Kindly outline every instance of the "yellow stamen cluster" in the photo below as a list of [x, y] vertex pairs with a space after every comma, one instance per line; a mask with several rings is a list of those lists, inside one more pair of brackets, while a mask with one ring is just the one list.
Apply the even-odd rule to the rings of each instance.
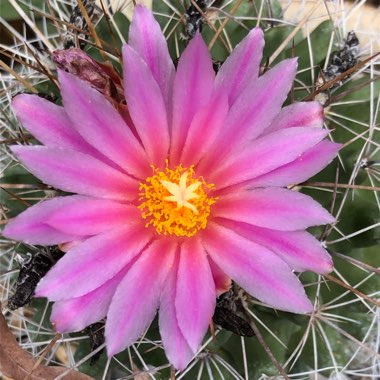
[[153, 166], [154, 175], [148, 177], [144, 183], [140, 183], [140, 188], [139, 199], [140, 203], [138, 207], [142, 213], [142, 218], [146, 220], [146, 227], [153, 226], [156, 230], [158, 234], [169, 235], [173, 235], [181, 237], [189, 237], [194, 235], [201, 229], [205, 229], [210, 212], [211, 205], [215, 203], [217, 198], [209, 196], [214, 186], [213, 184], [207, 184], [202, 177], [194, 178], [194, 166], [187, 169], [179, 165], [173, 170], [166, 166], [164, 171], [159, 170]]

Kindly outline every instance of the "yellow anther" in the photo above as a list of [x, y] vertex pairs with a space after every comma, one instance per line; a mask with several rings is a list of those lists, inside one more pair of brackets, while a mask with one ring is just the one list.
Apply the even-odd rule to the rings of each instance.
[[209, 196], [213, 189], [214, 185], [206, 183], [202, 177], [198, 178], [194, 178], [194, 166], [187, 169], [180, 165], [174, 170], [167, 167], [163, 172], [153, 167], [154, 175], [148, 177], [144, 183], [140, 183], [140, 203], [138, 207], [142, 212], [142, 218], [147, 221], [146, 227], [153, 226], [156, 230], [158, 234], [182, 236], [192, 236], [200, 230], [206, 227], [208, 218], [210, 214], [211, 205], [216, 202], [216, 198]]

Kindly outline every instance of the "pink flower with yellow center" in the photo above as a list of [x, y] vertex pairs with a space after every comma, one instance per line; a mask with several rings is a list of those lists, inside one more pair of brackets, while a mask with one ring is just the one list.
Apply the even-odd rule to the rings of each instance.
[[296, 73], [297, 59], [286, 59], [259, 77], [259, 68], [264, 43], [262, 30], [256, 28], [235, 48], [218, 73], [214, 73], [211, 56], [201, 36], [197, 34], [184, 51], [175, 70], [165, 39], [157, 22], [146, 8], [136, 7], [128, 44], [123, 46], [124, 90], [130, 116], [127, 121], [101, 93], [73, 75], [59, 71], [59, 81], [64, 107], [59, 106], [34, 95], [18, 95], [12, 103], [18, 119], [44, 145], [11, 147], [13, 151], [29, 171], [46, 183], [74, 195], [61, 196], [34, 205], [8, 223], [3, 235], [32, 244], [53, 245], [71, 242], [72, 247], [38, 284], [36, 295], [54, 301], [51, 319], [58, 332], [73, 332], [106, 317], [105, 333], [108, 355], [112, 356], [130, 345], [142, 335], [159, 309], [159, 325], [164, 348], [171, 363], [182, 370], [197, 352], [214, 313], [216, 297], [228, 289], [231, 279], [260, 301], [278, 309], [298, 313], [311, 313], [313, 308], [295, 272], [310, 271], [327, 274], [332, 268], [331, 258], [314, 237], [304, 230], [309, 227], [333, 222], [334, 218], [313, 199], [285, 187], [304, 181], [327, 165], [337, 153], [340, 146], [324, 139], [328, 132], [323, 129], [323, 111], [317, 102], [295, 103], [282, 108]]

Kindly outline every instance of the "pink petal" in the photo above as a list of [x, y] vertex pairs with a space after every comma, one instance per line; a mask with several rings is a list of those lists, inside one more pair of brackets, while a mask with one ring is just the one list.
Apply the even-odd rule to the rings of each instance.
[[220, 268], [245, 290], [253, 296], [273, 307], [282, 310], [299, 313], [308, 313], [312, 311], [313, 307], [306, 295], [303, 287], [299, 280], [292, 272], [289, 266], [277, 256], [269, 250], [251, 241], [246, 239], [229, 229], [217, 225], [209, 222], [207, 230], [203, 235], [203, 242], [206, 249], [212, 258]]
[[151, 163], [157, 166], [164, 165], [167, 155], [169, 147], [169, 134], [165, 103], [160, 89], [150, 70], [147, 65], [139, 55], [129, 46], [126, 43], [123, 47], [124, 81], [124, 87], [125, 95], [131, 117], [144, 146]]
[[13, 220], [10, 223], [6, 229], [7, 234], [25, 242], [35, 241], [35, 244], [54, 244], [67, 242], [75, 238], [93, 235], [134, 222], [140, 218], [140, 212], [135, 206], [122, 204], [114, 201], [103, 199], [91, 198], [83, 196], [74, 195], [70, 196], [59, 197], [41, 202], [29, 208]]
[[[218, 189], [252, 179], [275, 169], [296, 159], [300, 155], [323, 139], [327, 135], [328, 131], [317, 128], [288, 128], [269, 134], [258, 139], [240, 153], [232, 156], [225, 162], [221, 161], [221, 165], [209, 175], [208, 179], [211, 183], [215, 183]], [[206, 169], [202, 169], [202, 173], [206, 173]], [[207, 171], [210, 173], [210, 167]]]
[[91, 238], [82, 243], [77, 245], [66, 253], [39, 283], [36, 292], [36, 296], [49, 298], [50, 301], [63, 300], [78, 297], [88, 293], [100, 286], [110, 279], [115, 276], [118, 271], [134, 259], [141, 251], [152, 237], [144, 227], [139, 224], [137, 225], [126, 225], [122, 228], [101, 234]]
[[54, 325], [57, 332], [62, 333], [79, 331], [83, 329], [87, 326], [100, 320], [106, 316], [111, 300], [118, 285], [127, 272], [131, 265], [128, 265], [112, 278], [96, 289], [80, 297], [55, 302], [52, 309], [51, 320]]
[[261, 134], [270, 124], [275, 117], [280, 111], [290, 89], [296, 73], [297, 63], [296, 59], [289, 59], [281, 62], [247, 87], [232, 106], [227, 117], [223, 130], [215, 143], [215, 149], [210, 156], [209, 160], [214, 163], [227, 158], [235, 150], [241, 151], [244, 146], [251, 145], [252, 140]]
[[331, 257], [322, 246], [321, 243], [310, 234], [304, 231], [280, 231], [253, 226], [242, 223], [238, 223], [226, 220], [220, 221], [219, 219], [218, 222], [227, 227], [234, 230], [242, 236], [255, 242], [271, 250], [284, 261], [294, 270], [300, 272], [307, 271], [311, 271], [322, 274], [331, 272], [333, 265]]
[[179, 160], [180, 154], [184, 145], [189, 128], [193, 118], [196, 113], [209, 102], [211, 96], [214, 83], [215, 74], [212, 65], [212, 59], [207, 47], [200, 34], [197, 34], [190, 42], [180, 57], [174, 82], [173, 105], [173, 112], [171, 148], [171, 156], [174, 163]]
[[303, 127], [322, 128], [323, 126], [324, 112], [322, 107], [319, 102], [314, 101], [312, 102], [301, 102], [295, 103], [283, 108], [281, 111], [273, 121], [269, 127], [265, 130], [265, 134], [273, 132], [280, 129], [296, 127]]
[[177, 259], [166, 280], [161, 294], [159, 314], [159, 323], [160, 333], [165, 352], [171, 364], [176, 368], [180, 370], [184, 370], [193, 357], [194, 355], [182, 333], [179, 327], [177, 317], [175, 305], [177, 281], [178, 261]]
[[259, 176], [251, 180], [247, 185], [259, 187], [260, 186], [286, 186], [303, 182], [316, 174], [329, 164], [337, 154], [342, 145], [330, 142], [331, 141], [321, 141], [321, 142], [304, 152], [293, 161], [265, 174]]
[[57, 208], [62, 202], [62, 198], [61, 197], [42, 202], [30, 207], [16, 217], [9, 221], [3, 231], [3, 236], [15, 240], [22, 241], [29, 244], [54, 245], [64, 243], [78, 238], [78, 234], [66, 233], [58, 230], [53, 227], [46, 224], [46, 220]]
[[17, 117], [28, 131], [43, 144], [51, 148], [60, 148], [72, 150], [87, 154], [100, 160], [113, 167], [117, 167], [117, 165], [85, 141], [81, 135], [72, 127], [72, 122], [66, 113], [63, 107], [58, 106], [53, 103], [35, 95], [25, 94], [20, 94], [15, 97], [11, 103]]
[[206, 154], [207, 154], [223, 126], [228, 112], [228, 100], [226, 94], [222, 92], [218, 93], [214, 93], [208, 104], [197, 112], [191, 123], [185, 145], [180, 160], [184, 167], [188, 167], [192, 165], [196, 165], [201, 158]]
[[305, 229], [312, 226], [331, 223], [335, 220], [321, 205], [310, 197], [295, 191], [278, 188], [266, 188], [264, 189], [240, 190], [220, 198], [213, 208], [213, 216], [219, 217], [282, 231], [291, 231]]
[[74, 150], [93, 155], [97, 151], [87, 143], [72, 126], [72, 122], [68, 117], [63, 107], [58, 106], [51, 102], [35, 95], [25, 94], [20, 94], [15, 97], [11, 103], [17, 117], [29, 132], [41, 142], [50, 147], [64, 148]]
[[83, 136], [86, 141], [126, 171], [140, 178], [145, 178], [150, 172], [149, 164], [145, 152], [134, 136], [132, 132], [128, 127], [124, 120], [107, 99], [103, 95], [83, 81], [71, 74], [59, 70], [59, 79], [64, 106], [67, 113], [73, 123], [76, 130]]
[[159, 305], [161, 293], [164, 281], [172, 267], [174, 258], [174, 254], [177, 247], [170, 239], [160, 239], [153, 242], [142, 254], [126, 275], [119, 285], [113, 298], [108, 312], [105, 332], [108, 356], [111, 357], [132, 344], [144, 331], [149, 325], [153, 319]]
[[169, 111], [169, 103], [171, 102], [172, 88], [175, 72], [174, 64], [169, 54], [167, 43], [165, 37], [162, 32], [160, 26], [151, 13], [146, 7], [137, 5], [134, 9], [133, 18], [129, 31], [129, 45], [138, 53], [148, 66], [160, 88], [168, 111]]
[[80, 196], [72, 196], [59, 198], [60, 202], [57, 202], [57, 207], [46, 219], [46, 223], [60, 231], [70, 234], [74, 234], [82, 236], [86, 236], [98, 234], [110, 230], [121, 227], [126, 224], [134, 223], [141, 218], [141, 213], [135, 206], [123, 204], [111, 200], [91, 198]]
[[114, 169], [102, 162], [92, 157], [78, 152], [62, 149], [39, 146], [11, 146], [12, 150], [32, 174], [48, 184], [65, 191], [86, 195], [105, 198], [126, 199], [135, 199], [138, 195], [138, 182], [130, 177]]
[[223, 293], [227, 292], [230, 289], [231, 285], [231, 280], [214, 262], [211, 258], [212, 257], [208, 256], [209, 265], [212, 272], [213, 277], [215, 285], [217, 298], [218, 297]]
[[259, 28], [254, 28], [234, 49], [233, 51], [224, 63], [216, 76], [215, 81], [216, 90], [228, 94], [229, 103], [231, 106], [248, 84], [257, 79], [259, 72], [261, 58], [264, 45], [263, 31]]
[[214, 312], [216, 300], [216, 292], [211, 270], [208, 262], [206, 253], [203, 248], [198, 239], [191, 239], [184, 242], [181, 247], [180, 258], [177, 279], [177, 286], [175, 304], [177, 319], [179, 327], [193, 352], [196, 352], [199, 348], [203, 338], [206, 333]]

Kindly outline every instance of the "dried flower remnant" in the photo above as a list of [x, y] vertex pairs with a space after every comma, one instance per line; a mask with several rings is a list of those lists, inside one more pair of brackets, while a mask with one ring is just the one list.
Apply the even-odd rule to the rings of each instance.
[[202, 32], [203, 25], [204, 19], [203, 13], [206, 12], [207, 8], [209, 4], [209, 0], [195, 0], [193, 4], [192, 1], [185, 13], [185, 17], [186, 25], [185, 23], [186, 38], [190, 39], [194, 37], [197, 32]]
[[57, 50], [53, 52], [52, 59], [57, 65], [61, 69], [74, 75], [86, 82], [103, 94], [118, 101], [123, 98], [122, 89], [120, 79], [113, 68], [105, 67], [105, 64], [101, 65], [80, 49], [76, 48], [71, 48], [69, 49]]
[[[84, 32], [88, 32], [89, 28], [85, 17], [82, 13], [79, 5], [76, 5], [73, 10], [69, 20], [70, 24], [72, 24], [74, 28], [69, 28], [65, 34], [63, 44], [63, 49], [68, 49], [74, 47], [80, 47], [81, 49], [85, 48], [87, 36]], [[82, 3], [85, 9], [90, 20], [95, 23], [99, 17], [100, 13], [95, 3], [95, 0], [82, 0]], [[79, 30], [83, 30], [82, 34]]]
[[[104, 331], [105, 324], [104, 321], [100, 321], [102, 322], [97, 322], [90, 325], [85, 329], [88, 334], [89, 334], [91, 351], [94, 351], [104, 344], [105, 340]], [[105, 349], [102, 349], [99, 351], [91, 357], [90, 364], [91, 366], [96, 364], [99, 360], [100, 357], [104, 350]]]
[[19, 258], [20, 272], [16, 284], [16, 292], [8, 299], [8, 303], [7, 305], [10, 310], [14, 310], [25, 305], [31, 301], [38, 283], [46, 274], [50, 269], [64, 254], [57, 247], [51, 247], [32, 254], [33, 253], [28, 253], [26, 258]]
[[325, 78], [328, 81], [332, 80], [340, 74], [355, 66], [358, 60], [357, 60], [359, 53], [359, 40], [356, 35], [354, 31], [350, 31], [347, 36], [345, 43], [342, 49], [337, 52], [333, 53], [329, 64], [324, 72]]
[[123, 46], [124, 92], [131, 121], [127, 123], [105, 96], [75, 75], [59, 70], [59, 82], [64, 106], [60, 107], [33, 95], [18, 95], [12, 103], [19, 121], [44, 145], [38, 146], [15, 146], [11, 149], [32, 173], [46, 183], [73, 194], [45, 201], [31, 207], [8, 223], [3, 234], [12, 239], [47, 245], [77, 242], [39, 283], [35, 294], [54, 301], [51, 319], [60, 333], [78, 331], [106, 317], [105, 336], [108, 356], [112, 356], [132, 344], [147, 329], [158, 309], [160, 331], [166, 355], [176, 368], [184, 369], [198, 351], [215, 310], [217, 296], [229, 290], [232, 281], [262, 302], [277, 309], [298, 313], [312, 313], [313, 307], [294, 271], [330, 272], [332, 268], [331, 257], [314, 237], [306, 231], [307, 227], [334, 222], [334, 218], [310, 197], [287, 189], [288, 185], [304, 181], [324, 168], [336, 155], [340, 145], [324, 140], [328, 133], [323, 127], [323, 110], [318, 102], [296, 103], [282, 108], [296, 74], [297, 59], [285, 60], [259, 77], [259, 70], [264, 42], [262, 30], [255, 28], [238, 45], [216, 74], [208, 48], [198, 32], [189, 43], [175, 69], [164, 36], [150, 11], [137, 5], [129, 33], [129, 43]]
[[[322, 70], [322, 72], [319, 76], [316, 81], [316, 90], [320, 89], [324, 84], [337, 78], [338, 76], [356, 65], [358, 61], [359, 49], [359, 40], [354, 31], [350, 31], [347, 35], [344, 45], [339, 51], [332, 53], [329, 63], [325, 70]], [[328, 93], [324, 92], [318, 94], [316, 99], [323, 105], [327, 104], [329, 98]], [[344, 83], [340, 81], [333, 84], [330, 89], [335, 88], [340, 86]], [[346, 79], [350, 77], [347, 75]]]
[[363, 158], [360, 164], [360, 168], [363, 169], [368, 169], [374, 166], [379, 165], [380, 165], [380, 160], [368, 160], [368, 158]]
[[255, 334], [250, 324], [250, 320], [247, 317], [248, 313], [247, 311], [248, 307], [246, 301], [247, 295], [244, 290], [234, 283], [232, 283], [231, 288], [226, 292], [220, 295], [217, 300], [213, 320], [215, 324], [238, 335], [246, 337], [253, 337]]

